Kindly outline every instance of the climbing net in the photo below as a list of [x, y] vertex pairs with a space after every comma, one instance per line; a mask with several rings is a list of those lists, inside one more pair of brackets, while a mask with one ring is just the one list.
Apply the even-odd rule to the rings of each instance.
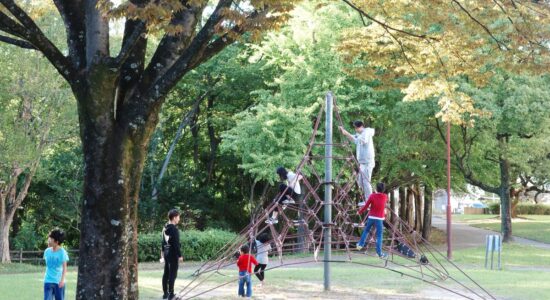
[[[302, 175], [303, 194], [293, 203], [282, 203], [281, 199], [286, 191], [280, 193], [264, 207], [259, 207], [254, 213], [250, 224], [239, 233], [232, 241], [221, 248], [213, 260], [206, 261], [196, 269], [191, 280], [177, 295], [178, 299], [190, 299], [199, 297], [224, 286], [235, 283], [239, 280], [235, 270], [236, 253], [241, 245], [255, 243], [255, 237], [262, 233], [268, 233], [271, 238], [269, 243], [274, 246], [274, 256], [265, 272], [275, 269], [295, 265], [326, 262], [320, 254], [324, 249], [325, 245], [324, 241], [325, 231], [330, 231], [332, 238], [330, 244], [332, 254], [331, 263], [352, 263], [360, 266], [385, 269], [405, 277], [413, 278], [445, 290], [455, 295], [468, 299], [495, 299], [492, 295], [428, 242], [409, 225], [395, 214], [391, 209], [387, 209], [387, 219], [384, 223], [383, 249], [389, 256], [380, 260], [374, 250], [374, 234], [370, 233], [365, 247], [361, 250], [356, 250], [355, 246], [365, 225], [365, 218], [358, 214], [358, 203], [364, 200], [364, 194], [357, 182], [359, 169], [350, 144], [344, 138], [334, 143], [333, 168], [336, 175], [331, 182], [327, 182], [322, 178], [325, 143], [317, 141], [322, 137], [320, 125], [324, 108], [322, 106], [314, 123], [313, 131], [304, 157], [295, 169], [296, 176]], [[326, 224], [322, 219], [324, 188], [328, 183], [332, 188], [333, 200], [331, 204], [333, 210], [332, 223]], [[334, 109], [337, 125], [343, 126], [338, 108], [334, 102]], [[270, 222], [269, 218], [274, 211], [278, 213], [277, 222]], [[234, 275], [227, 275], [226, 270], [232, 270]]]

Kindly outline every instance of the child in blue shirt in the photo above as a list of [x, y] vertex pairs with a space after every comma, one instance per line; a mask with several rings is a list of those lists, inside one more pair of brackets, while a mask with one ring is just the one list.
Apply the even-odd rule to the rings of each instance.
[[66, 250], [60, 246], [64, 239], [64, 233], [58, 229], [53, 229], [48, 236], [48, 247], [44, 252], [44, 258], [46, 265], [46, 270], [44, 280], [44, 300], [64, 300], [65, 288], [65, 280], [67, 268], [67, 264], [69, 258]]

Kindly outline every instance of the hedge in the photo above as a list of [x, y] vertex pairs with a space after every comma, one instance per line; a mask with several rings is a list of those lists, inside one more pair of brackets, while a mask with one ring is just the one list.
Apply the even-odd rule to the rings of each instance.
[[[180, 241], [183, 258], [187, 261], [203, 261], [211, 258], [217, 254], [220, 249], [235, 238], [236, 234], [232, 232], [216, 229], [211, 229], [204, 231], [192, 230], [180, 231]], [[138, 234], [138, 258], [139, 262], [158, 261], [160, 257], [161, 241], [161, 233]]]
[[[530, 204], [522, 203], [517, 205], [516, 210], [517, 214], [520, 215], [550, 215], [550, 207], [549, 205], [537, 204]], [[498, 203], [493, 203], [489, 205], [489, 210], [491, 214], [499, 214], [500, 212], [500, 204]]]

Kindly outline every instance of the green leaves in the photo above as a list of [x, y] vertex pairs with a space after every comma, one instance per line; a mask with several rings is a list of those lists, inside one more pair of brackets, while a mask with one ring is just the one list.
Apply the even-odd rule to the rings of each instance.
[[301, 160], [305, 152], [307, 143], [311, 134], [311, 122], [310, 115], [319, 107], [315, 105], [308, 108], [299, 107], [295, 108], [289, 107], [278, 107], [271, 104], [259, 105], [248, 111], [241, 113], [236, 116], [237, 125], [223, 135], [224, 140], [222, 146], [222, 151], [231, 151], [242, 159], [242, 163], [238, 166], [254, 177], [257, 181], [266, 180], [272, 184], [275, 180], [275, 170], [277, 166], [284, 166], [291, 168], [297, 165]]

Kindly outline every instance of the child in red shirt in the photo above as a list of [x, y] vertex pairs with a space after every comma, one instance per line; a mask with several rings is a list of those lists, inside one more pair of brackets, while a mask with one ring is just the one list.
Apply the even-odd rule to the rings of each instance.
[[384, 194], [385, 187], [384, 183], [377, 183], [376, 190], [377, 192], [370, 195], [368, 199], [366, 204], [360, 209], [358, 213], [361, 214], [367, 210], [370, 206], [370, 210], [368, 216], [367, 224], [361, 236], [360, 240], [357, 245], [357, 249], [361, 250], [364, 247], [365, 241], [372, 226], [375, 225], [376, 227], [376, 251], [379, 257], [383, 258], [387, 257], [387, 254], [382, 252], [383, 222], [385, 218], [385, 209], [386, 203], [388, 199], [386, 194]]
[[251, 278], [252, 268], [252, 264], [257, 265], [259, 264], [253, 256], [249, 254], [249, 246], [245, 244], [240, 249], [240, 255], [237, 261], [237, 265], [239, 269], [239, 280], [238, 295], [244, 297], [245, 296], [244, 286], [246, 282], [247, 289], [246, 287], [246, 297], [250, 298], [252, 295], [252, 285]]

